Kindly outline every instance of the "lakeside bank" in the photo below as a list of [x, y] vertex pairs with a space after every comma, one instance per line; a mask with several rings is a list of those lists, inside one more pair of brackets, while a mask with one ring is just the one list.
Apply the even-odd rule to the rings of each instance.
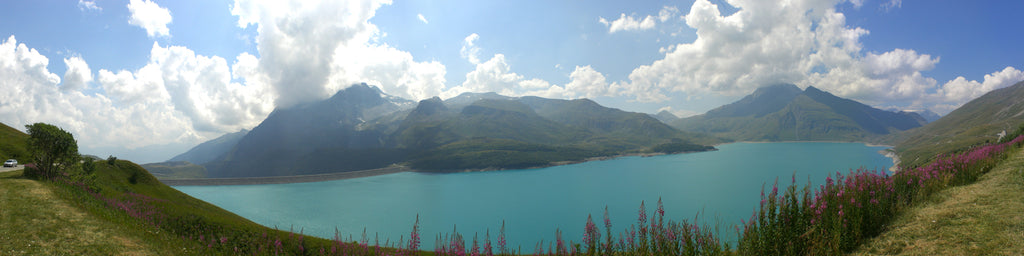
[[389, 167], [366, 170], [308, 175], [281, 176], [259, 177], [221, 178], [172, 179], [160, 179], [161, 182], [169, 186], [207, 186], [230, 185], [251, 185], [274, 184], [303, 183], [359, 178], [390, 174], [402, 172], [415, 171], [410, 168], [403, 166], [391, 166]]

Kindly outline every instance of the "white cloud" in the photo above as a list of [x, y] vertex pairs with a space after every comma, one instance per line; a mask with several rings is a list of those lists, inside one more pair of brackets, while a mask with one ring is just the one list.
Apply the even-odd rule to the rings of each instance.
[[417, 14], [417, 18], [422, 22], [425, 24], [429, 24], [429, 22], [425, 17], [423, 14]]
[[475, 41], [479, 39], [479, 34], [473, 33], [463, 39], [463, 44], [460, 50], [460, 54], [462, 58], [468, 61], [473, 64], [480, 64], [479, 55], [480, 48], [475, 45]]
[[653, 29], [655, 26], [655, 18], [649, 15], [643, 18], [638, 18], [631, 16], [627, 16], [626, 14], [622, 13], [618, 19], [611, 21], [599, 16], [599, 22], [608, 27], [609, 33], [613, 33], [621, 31], [637, 31]]
[[901, 8], [902, 4], [902, 0], [890, 0], [887, 2], [882, 4], [882, 8], [887, 11], [894, 9], [896, 9]]
[[260, 55], [256, 70], [265, 83], [272, 87], [276, 95], [275, 106], [286, 107], [299, 103], [326, 98], [338, 90], [359, 82], [379, 84], [386, 93], [416, 99], [437, 95], [445, 88], [444, 81], [445, 67], [438, 62], [416, 62], [408, 52], [401, 51], [379, 42], [380, 30], [369, 21], [382, 5], [390, 4], [390, 1], [288, 1], [266, 0], [238, 0], [233, 4], [232, 14], [238, 16], [240, 27], [256, 26], [258, 34], [256, 39]]
[[137, 26], [145, 29], [149, 37], [170, 36], [170, 33], [167, 25], [172, 22], [172, 17], [170, 11], [149, 0], [131, 0], [127, 6], [130, 12], [129, 24]]
[[670, 106], [666, 106], [659, 109], [656, 113], [658, 113], [662, 111], [666, 111], [674, 115], [679, 118], [684, 118], [694, 116], [700, 114], [702, 114], [698, 112], [689, 110], [678, 110], [674, 109]]
[[[59, 76], [47, 70], [48, 59], [24, 44], [19, 44], [12, 36], [0, 45], [0, 91], [11, 92], [0, 105], [0, 120], [20, 130], [23, 125], [38, 122], [50, 123], [66, 129], [75, 135], [84, 153], [103, 154], [143, 149], [153, 145], [193, 145], [225, 133], [255, 126], [272, 110], [273, 95], [252, 73], [254, 57], [247, 54], [239, 55], [232, 72], [223, 58], [198, 55], [186, 48], [178, 46], [164, 47], [154, 43], [148, 64], [137, 70], [112, 71], [100, 69], [94, 79], [85, 60], [79, 57], [63, 59], [67, 69], [62, 82]], [[147, 156], [139, 155], [138, 161], [162, 161], [179, 152], [160, 152], [164, 155]], [[88, 95], [81, 91], [94, 81], [102, 92]], [[245, 85], [230, 82], [233, 73], [246, 81]]]
[[86, 62], [79, 57], [73, 57], [68, 59], [64, 59], [66, 70], [61, 88], [63, 90], [81, 90], [87, 88], [89, 82], [92, 82], [93, 78], [91, 71]]
[[573, 72], [569, 76], [571, 80], [568, 84], [565, 85], [565, 90], [570, 92], [575, 95], [579, 95], [588, 98], [610, 95], [611, 93], [609, 86], [604, 75], [587, 65], [588, 66], [576, 66]]
[[984, 80], [980, 82], [972, 80], [968, 80], [961, 76], [942, 85], [937, 92], [934, 100], [943, 103], [957, 106], [970, 100], [979, 97], [992, 90], [1003, 88], [1024, 80], [1024, 72], [1012, 67], [1007, 67], [1002, 70], [984, 76]]
[[513, 90], [517, 87], [519, 82], [524, 76], [511, 72], [509, 66], [506, 62], [503, 54], [495, 54], [491, 59], [476, 66], [476, 69], [466, 74], [466, 79], [461, 86], [469, 91], [480, 92], [496, 92], [508, 95], [516, 94]]
[[678, 15], [679, 9], [673, 6], [664, 6], [659, 12], [657, 16], [648, 15], [642, 18], [631, 15], [627, 16], [625, 13], [621, 13], [619, 18], [611, 21], [603, 17], [598, 17], [598, 22], [604, 24], [608, 29], [608, 33], [611, 34], [621, 31], [633, 32], [654, 29], [657, 22], [667, 22]]
[[85, 12], [86, 11], [102, 11], [102, 8], [96, 5], [95, 1], [81, 0], [79, 0], [77, 5], [81, 11]]
[[[768, 1], [746, 0], [728, 1], [739, 10], [729, 15], [720, 14], [718, 7], [707, 0], [696, 0], [685, 18], [686, 26], [696, 29], [697, 39], [691, 42], [660, 48], [665, 57], [634, 69], [625, 81], [613, 82], [610, 87], [613, 94], [633, 96], [637, 101], [654, 102], [667, 101], [669, 92], [682, 92], [689, 96], [711, 93], [735, 96], [744, 95], [761, 86], [779, 83], [793, 83], [803, 86], [814, 86], [841, 96], [855, 99], [871, 105], [888, 104], [937, 109], [960, 104], [993, 89], [1015, 83], [1016, 69], [1011, 68], [985, 77], [989, 84], [958, 79], [944, 84], [922, 74], [938, 65], [940, 58], [908, 49], [896, 49], [885, 52], [864, 52], [860, 38], [870, 33], [864, 28], [847, 26], [845, 15], [836, 11], [836, 6], [844, 1], [825, 0], [817, 1], [797, 1], [784, 5]], [[851, 1], [855, 8], [862, 5], [863, 1]], [[892, 6], [899, 6], [899, 1], [891, 1]]]

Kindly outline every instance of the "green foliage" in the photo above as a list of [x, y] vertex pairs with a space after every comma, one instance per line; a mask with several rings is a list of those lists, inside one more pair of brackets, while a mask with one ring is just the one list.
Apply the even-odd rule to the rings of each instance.
[[92, 174], [95, 170], [95, 161], [92, 159], [84, 159], [82, 162], [82, 170], [87, 174]]
[[28, 144], [28, 149], [32, 156], [32, 160], [35, 164], [35, 168], [29, 168], [24, 172], [25, 176], [35, 178], [53, 178], [66, 169], [77, 163], [79, 157], [77, 143], [72, 134], [62, 129], [52, 125], [43, 123], [37, 123], [30, 125], [25, 125], [29, 135]]
[[114, 165], [116, 163], [117, 159], [117, 158], [111, 155], [109, 157], [108, 155], [107, 161], [106, 159], [108, 165]]
[[549, 165], [554, 162], [567, 161], [579, 161], [592, 157], [608, 154], [607, 152], [600, 152], [577, 147], [561, 146], [554, 146], [503, 139], [477, 138], [449, 144], [415, 155], [409, 164], [416, 169], [431, 171], [449, 171], [473, 169], [528, 168]]
[[671, 154], [687, 152], [696, 152], [712, 150], [715, 148], [710, 146], [694, 144], [686, 142], [668, 142], [670, 143], [665, 143], [654, 146], [651, 150], [652, 152]]

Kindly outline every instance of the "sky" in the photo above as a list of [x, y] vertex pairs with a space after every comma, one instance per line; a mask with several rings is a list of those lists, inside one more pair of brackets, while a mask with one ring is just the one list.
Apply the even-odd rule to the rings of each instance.
[[465, 92], [496, 92], [511, 96], [529, 95], [565, 99], [590, 98], [603, 105], [636, 112], [653, 113], [666, 110], [682, 117], [698, 114], [736, 100], [762, 86], [785, 83], [814, 87], [879, 108], [946, 113], [985, 93], [1024, 80], [1024, 52], [1017, 47], [1024, 37], [1019, 31], [1024, 23], [1015, 13], [1024, 9], [1024, 1], [787, 0], [582, 1], [578, 0], [532, 1], [240, 0], [167, 1], [157, 0], [0, 1], [0, 122], [24, 131], [24, 125], [39, 122], [52, 123], [74, 134], [82, 153], [117, 157], [143, 163], [164, 161], [200, 143], [227, 133], [255, 127], [274, 109], [324, 99], [356, 82], [376, 85], [389, 94], [415, 100], [433, 97], [449, 98]]

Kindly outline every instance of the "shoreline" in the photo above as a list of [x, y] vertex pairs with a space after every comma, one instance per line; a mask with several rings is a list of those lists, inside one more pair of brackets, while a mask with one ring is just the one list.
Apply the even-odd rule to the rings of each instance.
[[[442, 171], [425, 171], [413, 169], [406, 166], [396, 165], [375, 169], [331, 173], [304, 175], [257, 177], [221, 178], [167, 179], [157, 179], [168, 186], [210, 186], [243, 185], [286, 184], [317, 182], [361, 178], [405, 172], [412, 172], [434, 174], [457, 173], [512, 170], [527, 170], [597, 161], [611, 160], [623, 157], [647, 157], [665, 155], [671, 155], [664, 153], [627, 153], [607, 156], [592, 157], [576, 161], [565, 161], [553, 162], [547, 165], [525, 168], [508, 169], [504, 168], [488, 168]], [[672, 154], [683, 154], [704, 152], [708, 151], [695, 151], [693, 152], [681, 152]], [[709, 151], [716, 151], [719, 149], [715, 148]]]
[[383, 168], [343, 172], [304, 175], [282, 176], [256, 177], [224, 178], [207, 178], [185, 179], [157, 179], [161, 182], [169, 186], [211, 186], [234, 185], [254, 185], [304, 183], [325, 181], [351, 179], [376, 176], [404, 172], [409, 172], [414, 170], [404, 166], [391, 166]]
[[696, 153], [714, 151], [718, 151], [718, 146], [727, 144], [742, 143], [860, 143], [870, 147], [889, 147], [877, 152], [893, 160], [893, 165], [888, 171], [895, 173], [900, 162], [898, 155], [887, 145], [874, 144], [867, 142], [845, 141], [735, 141], [713, 145], [713, 149], [705, 151], [691, 151], [668, 154], [664, 153], [628, 153], [605, 156], [591, 157], [574, 161], [560, 161], [534, 167], [510, 169], [506, 168], [487, 168], [441, 171], [425, 171], [413, 169], [406, 166], [396, 165], [375, 169], [331, 173], [304, 175], [260, 177], [222, 178], [167, 179], [157, 179], [169, 186], [209, 186], [283, 184], [317, 182], [361, 178], [405, 172], [432, 173], [436, 174], [515, 170], [528, 170], [583, 163], [589, 162], [611, 160], [626, 157], [646, 157]]

